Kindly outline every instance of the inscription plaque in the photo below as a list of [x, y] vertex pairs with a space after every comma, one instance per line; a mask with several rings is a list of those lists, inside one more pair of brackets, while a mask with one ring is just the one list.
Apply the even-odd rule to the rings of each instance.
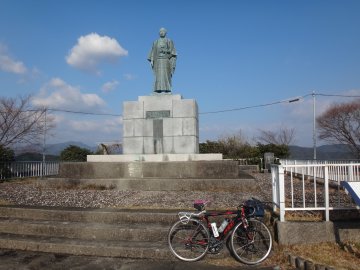
[[146, 111], [146, 117], [147, 119], [162, 118], [169, 118], [170, 116], [170, 110], [164, 110], [160, 111]]

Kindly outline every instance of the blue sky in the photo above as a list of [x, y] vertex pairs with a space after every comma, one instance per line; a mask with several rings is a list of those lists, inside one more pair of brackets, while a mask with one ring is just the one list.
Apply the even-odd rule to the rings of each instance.
[[[122, 101], [137, 100], [138, 96], [151, 94], [153, 77], [147, 58], [152, 42], [157, 39], [159, 29], [164, 26], [168, 31], [168, 37], [174, 41], [178, 56], [177, 66], [173, 79], [173, 94], [181, 94], [185, 99], [197, 99], [200, 113], [260, 105], [305, 96], [314, 92], [330, 95], [360, 95], [360, 1], [345, 0], [263, 1], [214, 0], [150, 1], [100, 1], [0, 0], [0, 88], [2, 97], [12, 97], [29, 94], [33, 96], [33, 106], [47, 105], [51, 108], [98, 113], [122, 114]], [[296, 129], [295, 145], [312, 146], [312, 96], [307, 96], [298, 102], [213, 114], [200, 114], [200, 140], [213, 139], [240, 131], [250, 140], [258, 134], [259, 129], [276, 131], [281, 125]], [[121, 140], [121, 117], [76, 115], [56, 112], [54, 116], [57, 126], [48, 142], [81, 141], [91, 144], [99, 142]], [[334, 102], [349, 102], [351, 98], [316, 96], [316, 109], [318, 115]]]

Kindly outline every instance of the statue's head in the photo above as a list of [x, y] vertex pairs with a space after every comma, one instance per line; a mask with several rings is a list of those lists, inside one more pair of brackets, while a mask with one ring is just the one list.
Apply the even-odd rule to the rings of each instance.
[[162, 27], [159, 31], [160, 37], [165, 37], [167, 33], [167, 30], [166, 29]]

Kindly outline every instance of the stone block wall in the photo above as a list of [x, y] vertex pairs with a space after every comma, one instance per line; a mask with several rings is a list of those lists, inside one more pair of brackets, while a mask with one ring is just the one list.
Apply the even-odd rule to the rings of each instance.
[[192, 99], [182, 99], [181, 95], [161, 94], [163, 95], [144, 96], [140, 96], [137, 101], [128, 101], [124, 102], [123, 111], [123, 154], [188, 154], [199, 153], [199, 136], [198, 109], [196, 101]]

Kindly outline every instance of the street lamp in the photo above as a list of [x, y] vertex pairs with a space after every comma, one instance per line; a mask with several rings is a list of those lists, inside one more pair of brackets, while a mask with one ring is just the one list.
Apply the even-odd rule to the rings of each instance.
[[300, 98], [295, 98], [297, 99], [293, 99], [288, 101], [289, 103], [296, 102], [300, 100]]

